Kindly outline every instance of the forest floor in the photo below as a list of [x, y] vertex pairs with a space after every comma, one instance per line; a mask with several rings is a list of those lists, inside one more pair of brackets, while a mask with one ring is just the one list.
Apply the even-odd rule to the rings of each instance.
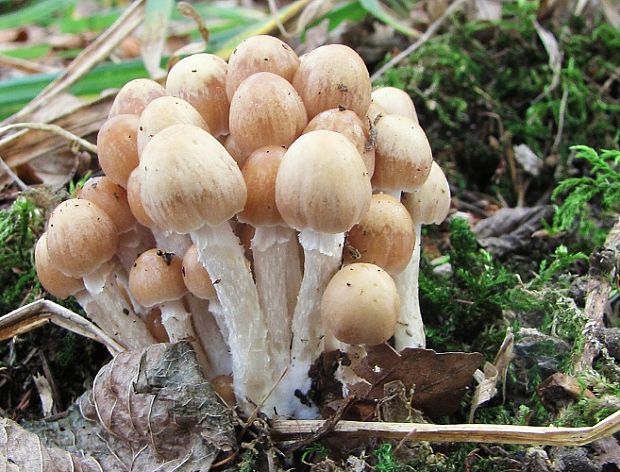
[[[443, 384], [429, 403], [449, 401], [436, 412], [410, 410], [411, 399], [416, 407], [416, 391], [403, 390], [406, 400], [388, 415], [375, 400], [357, 399], [342, 416], [347, 419], [413, 420], [445, 425], [471, 423], [523, 426], [593, 427], [620, 408], [620, 336], [618, 266], [620, 259], [620, 30], [608, 1], [576, 13], [571, 2], [514, 1], [484, 15], [471, 8], [446, 17], [439, 30], [399, 64], [387, 69], [373, 84], [394, 86], [409, 92], [438, 162], [448, 177], [452, 194], [451, 214], [442, 225], [424, 227], [420, 297], [428, 348], [440, 353], [481, 353], [483, 361], [458, 398], [444, 401], [440, 394], [462, 385]], [[302, 470], [455, 471], [620, 471], [620, 434], [579, 447], [442, 442], [403, 442], [376, 438], [360, 440], [324, 437], [300, 449], [282, 466]], [[98, 172], [96, 159], [84, 152], [55, 148], [13, 168], [26, 189], [5, 175], [0, 180], [0, 315], [47, 295], [37, 280], [33, 265], [33, 246], [44, 228], [47, 212], [89, 174]], [[0, 343], [0, 416], [18, 421], [58, 418], [89, 387], [100, 368], [111, 359], [104, 347], [56, 326], [48, 325]], [[25, 106], [45, 85], [119, 15], [125, 5], [94, 13], [52, 11], [48, 21], [17, 24], [0, 9], [0, 34], [8, 45], [0, 63], [0, 118], [5, 118]], [[321, 21], [305, 23], [305, 42], [293, 39], [300, 50], [314, 41], [344, 42], [360, 52], [372, 74], [391, 57], [415, 40], [404, 35], [405, 27], [423, 30], [446, 11], [393, 1], [388, 21], [363, 2], [349, 2], [324, 13]], [[130, 35], [113, 53], [114, 61], [104, 64], [72, 88], [75, 95], [92, 97], [120, 82], [146, 73], [138, 58], [139, 39]], [[234, 470], [268, 470], [270, 442], [251, 429], [243, 439]], [[213, 26], [212, 51], [223, 49], [230, 38], [256, 20], [251, 15], [265, 8], [251, 5]], [[184, 24], [173, 23], [164, 53], [200, 38]], [[325, 393], [317, 392], [327, 417], [335, 412]], [[406, 369], [432, 370], [433, 366], [413, 361]], [[6, 155], [0, 141], [0, 155], [10, 164], [20, 153]], [[377, 353], [377, 360], [389, 362], [388, 353]], [[63, 302], [70, 310], [79, 311], [76, 302]], [[85, 135], [93, 143], [96, 132]], [[397, 379], [407, 384], [406, 373]]]

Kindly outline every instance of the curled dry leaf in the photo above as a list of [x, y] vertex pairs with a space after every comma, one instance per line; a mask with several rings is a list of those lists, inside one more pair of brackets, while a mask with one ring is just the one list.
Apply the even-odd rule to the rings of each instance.
[[532, 207], [503, 208], [490, 217], [480, 221], [473, 229], [481, 245], [492, 254], [498, 257], [530, 247], [532, 243], [532, 235], [542, 228], [542, 221], [549, 222], [553, 214], [553, 208], [550, 204]]
[[351, 387], [351, 392], [359, 398], [367, 400], [378, 400], [384, 398], [384, 385], [399, 379], [404, 385], [407, 392], [413, 389], [412, 406], [431, 417], [437, 417], [452, 414], [458, 407], [461, 400], [473, 378], [473, 374], [481, 363], [483, 358], [482, 354], [458, 352], [437, 353], [430, 349], [407, 348], [398, 353], [384, 344], [370, 348], [366, 357], [352, 370], [366, 382], [360, 382]]
[[514, 343], [514, 335], [509, 328], [493, 363], [486, 362], [483, 371], [479, 370], [475, 372], [474, 377], [478, 383], [472, 398], [468, 420], [472, 424], [476, 409], [481, 405], [496, 396], [498, 392], [497, 387], [498, 382], [501, 382], [503, 387], [503, 398], [505, 398], [506, 379], [508, 367], [513, 357]]
[[[101, 470], [105, 471], [130, 470], [184, 471], [209, 470], [219, 451], [230, 451], [236, 445], [231, 413], [218, 399], [200, 370], [190, 344], [183, 342], [172, 344], [154, 344], [143, 350], [129, 351], [119, 354], [99, 372], [90, 391], [83, 395], [65, 417], [57, 421], [31, 423], [27, 427], [38, 434], [46, 448], [39, 448], [37, 437], [6, 421], [0, 424], [0, 468], [9, 459], [15, 461], [24, 470]], [[53, 455], [57, 468], [33, 467], [29, 465], [47, 464], [48, 455]], [[99, 467], [84, 468], [70, 467], [78, 463], [76, 458]], [[28, 462], [33, 451], [40, 451], [41, 462]]]

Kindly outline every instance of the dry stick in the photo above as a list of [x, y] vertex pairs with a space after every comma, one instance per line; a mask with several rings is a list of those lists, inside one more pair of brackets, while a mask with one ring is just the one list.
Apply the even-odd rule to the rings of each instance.
[[43, 123], [23, 122], [21, 123], [15, 123], [0, 127], [0, 134], [2, 134], [13, 129], [27, 129], [45, 131], [56, 134], [70, 141], [72, 141], [78, 144], [88, 151], [97, 154], [97, 146], [72, 133], [57, 125]]
[[7, 119], [3, 123], [11, 123], [42, 108], [56, 96], [74, 84], [97, 64], [109, 56], [114, 48], [141, 23], [144, 15], [144, 6], [145, 0], [136, 0], [117, 20], [114, 24], [83, 50], [67, 67], [61, 75], [42, 90], [43, 91], [21, 110]]
[[429, 40], [442, 25], [445, 21], [451, 15], [464, 4], [468, 0], [457, 0], [451, 4], [439, 18], [428, 27], [426, 31], [422, 34], [418, 40], [386, 63], [371, 76], [371, 80], [378, 80], [386, 71], [395, 66], [418, 49]]
[[[570, 428], [564, 427], [540, 427], [485, 424], [466, 424], [444, 425], [413, 423], [395, 423], [340, 421], [327, 433], [331, 436], [346, 437], [367, 437], [399, 440], [405, 438], [414, 441], [447, 442], [469, 442], [480, 443], [573, 446], [581, 446], [611, 435], [620, 430], [620, 410], [591, 427]], [[294, 440], [314, 435], [325, 426], [326, 420], [274, 420], [270, 431], [274, 440]]]
[[22, 191], [28, 190], [28, 186], [20, 179], [18, 175], [14, 173], [12, 169], [6, 163], [2, 158], [0, 155], [0, 166], [5, 173], [15, 182]]
[[620, 217], [609, 233], [607, 237], [603, 248], [594, 251], [590, 259], [590, 266], [587, 285], [587, 295], [585, 304], [584, 313], [588, 320], [584, 329], [585, 341], [583, 353], [574, 366], [575, 372], [590, 370], [594, 359], [600, 352], [601, 346], [595, 335], [598, 328], [604, 328], [604, 316], [606, 307], [609, 301], [609, 295], [612, 288], [610, 281], [620, 263], [620, 252], [618, 248], [620, 244]]
[[92, 323], [78, 314], [60, 305], [46, 299], [40, 299], [36, 301], [12, 311], [0, 318], [0, 341], [25, 333], [51, 322], [68, 330], [98, 342], [105, 346], [113, 356], [126, 349]]

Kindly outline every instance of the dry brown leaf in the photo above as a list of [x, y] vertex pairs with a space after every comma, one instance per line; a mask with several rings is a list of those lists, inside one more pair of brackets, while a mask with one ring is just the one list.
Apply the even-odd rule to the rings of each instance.
[[[21, 430], [17, 437], [12, 429], [8, 444], [13, 447], [11, 460], [18, 459], [21, 470], [70, 471], [72, 456], [94, 458], [87, 464], [98, 464], [100, 468], [81, 469], [108, 472], [121, 470], [175, 472], [208, 471], [220, 451], [230, 452], [236, 445], [231, 413], [217, 398], [201, 371], [189, 343], [170, 344], [155, 344], [143, 350], [123, 352], [102, 368], [95, 380], [93, 390], [83, 395], [65, 417], [55, 421], [42, 421], [28, 424], [27, 429], [37, 433], [41, 441], [31, 433]], [[42, 454], [55, 453], [57, 468], [37, 467], [41, 462], [28, 462], [28, 454], [40, 450]], [[0, 422], [0, 468], [7, 443]]]
[[[14, 168], [27, 163], [39, 157], [44, 157], [52, 154], [59, 155], [62, 151], [66, 151], [70, 145], [65, 138], [48, 132], [36, 130], [23, 130], [8, 136], [0, 138], [0, 155], [10, 167]], [[78, 136], [85, 136], [97, 132], [106, 118], [114, 97], [109, 94], [92, 102], [84, 104], [77, 108], [55, 119], [50, 122]]]
[[448, 415], [454, 412], [472, 380], [474, 373], [482, 361], [482, 354], [457, 352], [437, 353], [433, 350], [412, 348], [403, 349], [399, 354], [385, 344], [369, 348], [368, 355], [354, 368], [354, 372], [369, 383], [358, 383], [350, 390], [360, 398], [367, 399], [381, 399], [384, 395], [384, 384], [400, 379], [408, 391], [413, 390], [412, 407], [423, 411], [427, 415], [433, 417]]
[[546, 379], [538, 386], [537, 393], [542, 404], [549, 410], [553, 412], [559, 412], [567, 406], [573, 403], [583, 395], [588, 398], [595, 398], [594, 394], [589, 390], [586, 389], [573, 377], [563, 373], [557, 372]]
[[54, 404], [51, 385], [47, 379], [43, 375], [37, 374], [33, 376], [33, 380], [37, 389], [41, 403], [42, 408], [43, 416], [47, 416], [51, 414]]

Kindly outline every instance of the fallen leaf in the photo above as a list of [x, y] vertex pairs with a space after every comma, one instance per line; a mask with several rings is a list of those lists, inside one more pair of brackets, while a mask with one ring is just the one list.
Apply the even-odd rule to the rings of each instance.
[[528, 145], [524, 144], [514, 145], [513, 149], [516, 160], [527, 173], [535, 177], [538, 176], [543, 168], [544, 164], [543, 160], [537, 155], [534, 152]]
[[580, 385], [576, 378], [560, 372], [558, 372], [550, 376], [540, 383], [537, 389], [538, 396], [542, 404], [550, 411], [556, 413], [560, 411], [567, 406], [573, 403], [582, 396], [589, 398], [595, 398], [595, 395], [589, 390]]
[[52, 412], [53, 406], [54, 404], [51, 385], [48, 380], [43, 375], [37, 374], [33, 376], [33, 380], [37, 389], [41, 403], [42, 407], [43, 416], [49, 416]]
[[384, 397], [384, 387], [386, 383], [399, 380], [403, 383], [407, 391], [413, 390], [412, 406], [431, 417], [449, 415], [458, 409], [460, 401], [472, 381], [474, 373], [482, 361], [482, 354], [457, 352], [437, 353], [430, 349], [407, 348], [398, 353], [384, 344], [367, 349], [369, 354], [354, 368], [355, 373], [368, 382], [355, 384], [350, 391], [360, 398], [377, 400]]
[[499, 257], [531, 246], [531, 238], [534, 233], [542, 228], [542, 221], [549, 221], [553, 213], [553, 207], [549, 205], [543, 206], [508, 208], [502, 208], [490, 217], [479, 221], [473, 229], [481, 245], [492, 254]]
[[[207, 472], [221, 450], [230, 453], [236, 444], [231, 412], [218, 399], [202, 373], [189, 342], [168, 344], [154, 344], [142, 350], [122, 352], [100, 370], [93, 384], [93, 389], [82, 396], [64, 418], [54, 421], [39, 421], [25, 424], [28, 430], [38, 435], [47, 448], [41, 447], [36, 436], [21, 430], [17, 439], [13, 439], [14, 430], [7, 431], [7, 422], [0, 419], [0, 470], [5, 463], [3, 455], [16, 462], [20, 470], [95, 470], [106, 472], [122, 470], [149, 470], [187, 472], [201, 470]], [[43, 466], [48, 464], [48, 459], [28, 463], [33, 452], [43, 455], [56, 454], [59, 462], [56, 468]], [[77, 457], [90, 458], [92, 465], [99, 464], [99, 468], [83, 469], [70, 467], [76, 461], [69, 453]], [[6, 456], [7, 443], [17, 449]], [[20, 440], [24, 434], [29, 441]]]

